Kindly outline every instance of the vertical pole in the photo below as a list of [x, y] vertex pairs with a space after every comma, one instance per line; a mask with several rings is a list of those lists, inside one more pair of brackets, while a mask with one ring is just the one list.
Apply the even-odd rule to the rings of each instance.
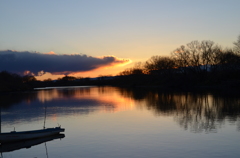
[[44, 124], [43, 129], [45, 129], [46, 117], [46, 113], [47, 107], [45, 105], [45, 111]]

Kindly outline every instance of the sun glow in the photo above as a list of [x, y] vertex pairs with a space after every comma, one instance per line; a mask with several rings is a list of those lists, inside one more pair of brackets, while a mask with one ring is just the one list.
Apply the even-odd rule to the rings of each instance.
[[[75, 77], [90, 77], [92, 78], [100, 76], [112, 76], [117, 75], [117, 74], [125, 69], [124, 67], [125, 67], [131, 63], [132, 63], [132, 60], [128, 59], [119, 58], [111, 55], [107, 56], [97, 57], [95, 58], [101, 59], [101, 60], [95, 63], [92, 63], [92, 68], [84, 70], [74, 71], [64, 71], [48, 72], [42, 71], [35, 76], [37, 80], [43, 80], [50, 79], [55, 80], [59, 78], [61, 78], [65, 75], [67, 75]], [[56, 53], [52, 52], [48, 52], [50, 53], [45, 53], [51, 55], [56, 55]]]
[[45, 54], [52, 55], [57, 55], [55, 52], [51, 51], [47, 53], [43, 53]]

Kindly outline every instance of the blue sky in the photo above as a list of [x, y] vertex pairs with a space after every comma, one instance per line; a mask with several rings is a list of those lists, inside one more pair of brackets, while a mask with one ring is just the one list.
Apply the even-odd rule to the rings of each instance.
[[[0, 0], [0, 18], [1, 22], [0, 29], [0, 50], [7, 50], [24, 51], [46, 53], [53, 51], [57, 54], [85, 54], [89, 56], [97, 57], [113, 55], [118, 58], [129, 59], [134, 62], [145, 61], [154, 55], [163, 55], [167, 56], [175, 49], [194, 40], [211, 40], [224, 47], [232, 47], [234, 42], [240, 34], [240, 1], [238, 0], [139, 0], [50, 0], [43, 0], [39, 1], [35, 0]], [[106, 69], [100, 69], [88, 73], [89, 76], [95, 75], [114, 74], [131, 65], [126, 65], [123, 67], [114, 67]]]

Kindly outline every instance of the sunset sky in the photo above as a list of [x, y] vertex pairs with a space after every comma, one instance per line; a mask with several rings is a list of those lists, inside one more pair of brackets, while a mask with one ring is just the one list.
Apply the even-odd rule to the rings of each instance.
[[127, 68], [132, 66], [137, 62], [144, 62], [154, 55], [169, 56], [172, 51], [181, 45], [184, 45], [194, 40], [211, 40], [224, 47], [232, 48], [234, 42], [240, 34], [240, 0], [39, 0], [1, 0], [0, 3], [0, 71], [6, 70], [11, 72], [32, 73], [36, 75], [44, 74], [40, 79], [51, 77], [55, 78], [62, 75], [71, 75], [87, 77], [96, 77], [100, 75], [115, 75]]

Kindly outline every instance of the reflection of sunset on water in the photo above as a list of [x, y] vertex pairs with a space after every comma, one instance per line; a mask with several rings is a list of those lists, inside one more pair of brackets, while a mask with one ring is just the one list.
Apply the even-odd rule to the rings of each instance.
[[[131, 89], [127, 88], [105, 87], [90, 87], [60, 87], [53, 89], [38, 91], [37, 96], [38, 100], [46, 105], [59, 105], [55, 108], [50, 107], [52, 111], [53, 119], [57, 119], [60, 116], [53, 115], [60, 111], [62, 115], [77, 117], [81, 115], [98, 114], [100, 115], [105, 113], [122, 112], [133, 111], [137, 109], [144, 110], [146, 109], [152, 112], [157, 116], [170, 116], [182, 127], [196, 133], [204, 131], [208, 133], [213, 132], [223, 124], [224, 117], [228, 117], [226, 113], [222, 113], [222, 109], [226, 110], [231, 114], [239, 110], [239, 99], [237, 98], [230, 103], [225, 102], [221, 97], [214, 96], [213, 94], [203, 93], [187, 93], [189, 92], [181, 93], [159, 92], [152, 90], [143, 90], [136, 88]], [[143, 118], [145, 113], [140, 113]], [[230, 106], [231, 104], [233, 108], [226, 108]]]
[[37, 96], [39, 101], [43, 102], [42, 103], [53, 100], [53, 99], [58, 98], [59, 98], [58, 91], [55, 89], [50, 90], [52, 91], [38, 91]]
[[57, 89], [45, 90], [38, 91], [37, 96], [38, 100], [43, 103], [49, 102], [55, 100], [70, 100], [68, 99], [82, 100], [86, 99], [93, 100], [98, 100], [96, 101], [100, 103], [101, 108], [98, 110], [107, 112], [113, 112], [122, 111], [134, 108], [134, 103], [133, 99], [126, 97], [121, 96], [118, 91], [117, 91], [112, 87], [108, 87], [108, 91], [107, 89], [103, 87], [98, 88], [98, 87], [91, 88], [87, 87], [81, 88], [82, 87], [79, 88], [72, 88], [71, 91], [67, 91], [67, 89], [60, 89], [62, 90]]
[[54, 114], [50, 116], [50, 119], [55, 122], [56, 122], [58, 117], [57, 114]]

